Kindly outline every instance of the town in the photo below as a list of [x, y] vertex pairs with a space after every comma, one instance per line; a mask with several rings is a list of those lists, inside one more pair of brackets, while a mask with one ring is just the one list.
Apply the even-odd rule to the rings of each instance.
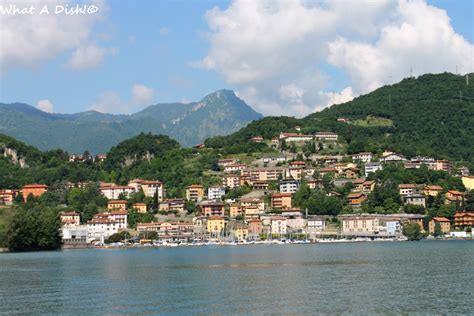
[[[131, 240], [138, 244], [172, 245], [185, 244], [223, 243], [243, 244], [263, 242], [274, 243], [374, 240], [404, 240], [413, 238], [406, 232], [415, 230], [415, 239], [425, 235], [447, 238], [471, 238], [474, 224], [474, 212], [466, 205], [472, 205], [472, 193], [468, 198], [466, 192], [474, 189], [474, 176], [470, 176], [468, 168], [461, 166], [454, 168], [451, 161], [417, 156], [409, 159], [395, 152], [385, 151], [379, 155], [369, 152], [361, 152], [350, 155], [302, 155], [303, 150], [309, 145], [321, 148], [338, 147], [338, 135], [331, 132], [319, 132], [313, 135], [304, 135], [297, 126], [295, 132], [285, 132], [269, 140], [257, 135], [250, 138], [251, 143], [266, 142], [280, 154], [264, 155], [258, 159], [244, 162], [239, 158], [230, 156], [217, 159], [218, 170], [212, 175], [220, 178], [220, 184], [206, 186], [200, 183], [189, 184], [185, 189], [185, 196], [171, 196], [167, 193], [166, 184], [157, 179], [136, 179], [129, 181], [127, 185], [101, 182], [97, 185], [101, 194], [107, 201], [107, 207], [85, 222], [75, 210], [60, 212], [62, 247], [77, 248]], [[380, 211], [371, 210], [366, 201], [380, 186], [380, 182], [372, 176], [392, 166], [398, 166], [410, 170], [424, 168], [428, 170], [445, 172], [459, 179], [465, 189], [461, 191], [453, 187], [444, 187], [431, 183], [398, 183], [396, 194], [402, 203], [401, 207], [387, 207]], [[49, 190], [46, 184], [28, 184], [19, 189], [4, 188], [0, 190], [0, 204], [13, 205], [19, 196], [25, 202], [30, 198], [39, 198]], [[428, 204], [438, 203], [453, 210], [452, 216], [427, 216], [426, 211]], [[77, 155], [70, 155], [70, 162], [80, 163], [88, 159]], [[89, 183], [68, 183], [69, 188], [85, 188]], [[317, 199], [308, 205], [314, 198], [309, 198], [314, 192], [318, 193], [323, 204], [319, 204]], [[106, 155], [98, 155], [95, 159], [100, 162], [106, 159]], [[343, 208], [334, 213], [336, 207]], [[202, 144], [196, 148], [206, 148]]]

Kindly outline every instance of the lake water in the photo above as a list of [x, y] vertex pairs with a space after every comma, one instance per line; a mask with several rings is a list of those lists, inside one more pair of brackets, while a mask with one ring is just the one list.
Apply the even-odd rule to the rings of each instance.
[[315, 314], [319, 313], [352, 314], [405, 314], [409, 313], [474, 314], [474, 241], [426, 241], [422, 242], [384, 242], [332, 244], [288, 245], [219, 246], [175, 248], [100, 249], [10, 254], [0, 254], [0, 314], [24, 313], [45, 314], [191, 314]]

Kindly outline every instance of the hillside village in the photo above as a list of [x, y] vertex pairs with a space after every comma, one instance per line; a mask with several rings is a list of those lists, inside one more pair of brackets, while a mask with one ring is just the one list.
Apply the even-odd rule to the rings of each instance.
[[[474, 190], [474, 178], [466, 167], [447, 160], [416, 156], [408, 158], [398, 153], [387, 150], [381, 153], [361, 152], [352, 154], [324, 155], [320, 153], [344, 147], [344, 142], [339, 140], [336, 133], [324, 131], [306, 135], [296, 125], [292, 131], [282, 132], [276, 137], [266, 139], [260, 135], [253, 135], [247, 142], [266, 144], [270, 150], [259, 155], [219, 155], [214, 168], [202, 172], [214, 181], [201, 181], [187, 185], [182, 195], [173, 195], [167, 188], [167, 183], [157, 179], [133, 179], [124, 184], [105, 182], [67, 182], [67, 190], [86, 190], [96, 184], [105, 205], [87, 219], [66, 204], [60, 214], [62, 241], [65, 247], [78, 247], [132, 239], [139, 243], [187, 243], [224, 242], [243, 243], [268, 241], [281, 242], [298, 240], [311, 241], [365, 239], [416, 239], [426, 236], [466, 238], [471, 236], [474, 223]], [[0, 203], [5, 207], [41, 199], [51, 189], [45, 184], [28, 184], [20, 188], [0, 188]], [[69, 162], [73, 164], [104, 163], [106, 156], [89, 157], [70, 155]], [[402, 183], [399, 177], [403, 171], [425, 176], [429, 181]], [[202, 143], [194, 148], [193, 155], [198, 156], [208, 150]]]

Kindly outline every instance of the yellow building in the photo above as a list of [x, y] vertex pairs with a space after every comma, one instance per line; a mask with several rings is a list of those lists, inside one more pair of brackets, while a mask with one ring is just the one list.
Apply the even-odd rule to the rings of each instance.
[[440, 193], [442, 192], [443, 188], [437, 185], [426, 185], [424, 189], [424, 194], [427, 196], [436, 196]]
[[242, 215], [243, 213], [242, 206], [241, 208], [240, 204], [235, 203], [230, 205], [229, 214], [230, 212], [230, 217], [233, 218], [237, 217], [238, 215]]
[[133, 208], [137, 210], [138, 213], [146, 213], [147, 211], [147, 205], [144, 203], [135, 203], [134, 205], [133, 203]]
[[433, 217], [431, 221], [429, 223], [429, 233], [432, 234], [434, 233], [436, 223], [438, 223], [440, 224], [442, 233], [447, 234], [450, 232], [450, 220], [444, 217]]
[[213, 217], [209, 217], [207, 221], [207, 232], [214, 235], [218, 235], [219, 234], [224, 230], [225, 226], [225, 218], [221, 216], [211, 216]]
[[186, 199], [189, 200], [196, 202], [199, 202], [203, 200], [204, 192], [204, 186], [199, 184], [195, 184], [188, 186], [186, 189]]
[[110, 211], [119, 210], [126, 210], [127, 208], [127, 201], [125, 200], [111, 200], [107, 202], [108, 210]]
[[474, 176], [463, 176], [462, 179], [462, 181], [467, 190], [474, 190]]
[[248, 228], [246, 225], [242, 224], [238, 224], [234, 227], [233, 231], [235, 239], [236, 240], [240, 241], [244, 241], [247, 239], [248, 233]]

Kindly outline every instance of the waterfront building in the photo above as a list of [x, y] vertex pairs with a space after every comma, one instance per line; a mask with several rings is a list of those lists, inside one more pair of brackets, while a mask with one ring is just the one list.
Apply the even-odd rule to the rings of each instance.
[[430, 220], [429, 225], [429, 233], [432, 234], [435, 232], [436, 223], [439, 223], [443, 234], [448, 234], [450, 231], [451, 227], [450, 220], [445, 217], [434, 217]]

